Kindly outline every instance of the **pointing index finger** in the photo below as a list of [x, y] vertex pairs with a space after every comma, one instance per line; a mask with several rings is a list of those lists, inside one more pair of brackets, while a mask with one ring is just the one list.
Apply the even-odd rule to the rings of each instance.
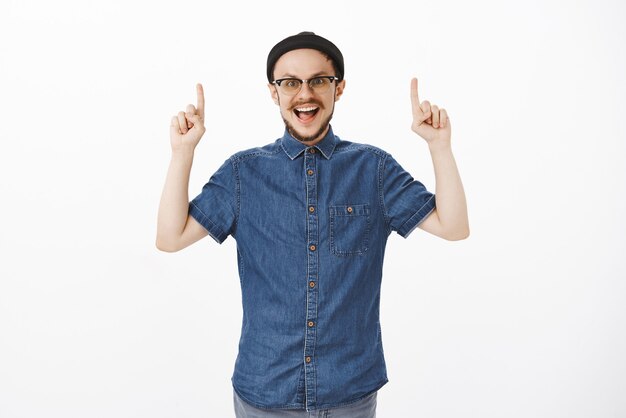
[[197, 94], [197, 113], [203, 120], [204, 118], [204, 108], [205, 102], [203, 88], [202, 84], [198, 83], [196, 86]]
[[411, 98], [413, 113], [416, 114], [421, 114], [422, 112], [422, 108], [421, 110], [420, 103], [418, 93], [418, 82], [417, 78], [413, 77], [411, 81]]

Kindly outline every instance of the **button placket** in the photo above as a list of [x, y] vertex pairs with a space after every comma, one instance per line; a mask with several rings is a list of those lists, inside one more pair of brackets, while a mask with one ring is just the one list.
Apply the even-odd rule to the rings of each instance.
[[307, 248], [307, 271], [308, 275], [306, 283], [307, 294], [306, 305], [305, 342], [303, 357], [305, 372], [305, 401], [307, 410], [316, 409], [316, 360], [314, 355], [316, 340], [316, 329], [314, 325], [317, 321], [318, 281], [318, 265], [319, 261], [317, 247], [319, 237], [317, 208], [317, 160], [314, 148], [310, 148], [308, 152], [304, 153], [304, 165], [306, 185]]

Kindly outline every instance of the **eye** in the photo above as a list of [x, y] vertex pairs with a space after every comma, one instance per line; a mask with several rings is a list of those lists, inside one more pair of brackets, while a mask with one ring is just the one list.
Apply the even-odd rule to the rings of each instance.
[[325, 86], [328, 82], [329, 81], [327, 78], [321, 77], [315, 77], [317, 78], [312, 78], [309, 82], [310, 86], [313, 88], [319, 88]]
[[299, 80], [292, 79], [288, 79], [284, 81], [284, 83], [285, 87], [291, 89], [295, 89], [299, 88], [300, 84], [301, 84]]

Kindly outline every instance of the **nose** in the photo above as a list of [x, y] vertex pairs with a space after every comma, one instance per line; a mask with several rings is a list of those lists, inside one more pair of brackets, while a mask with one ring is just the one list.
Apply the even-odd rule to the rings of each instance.
[[303, 82], [300, 89], [296, 96], [297, 97], [310, 97], [314, 95], [314, 93], [308, 82], [308, 81], [304, 83]]

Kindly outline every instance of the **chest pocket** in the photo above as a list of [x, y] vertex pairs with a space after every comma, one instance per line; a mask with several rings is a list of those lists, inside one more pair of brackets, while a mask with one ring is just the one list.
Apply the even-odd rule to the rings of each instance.
[[364, 253], [368, 250], [369, 240], [370, 218], [370, 208], [368, 204], [352, 205], [334, 205], [329, 207], [330, 213], [330, 242], [331, 252], [336, 255], [341, 256], [360, 255]]

